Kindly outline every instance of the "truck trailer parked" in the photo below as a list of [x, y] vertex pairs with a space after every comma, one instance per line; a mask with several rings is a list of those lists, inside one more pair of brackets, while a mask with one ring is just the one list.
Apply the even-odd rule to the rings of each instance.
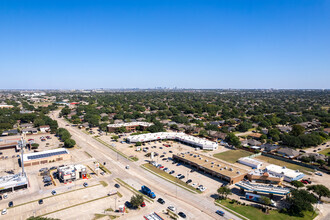
[[154, 199], [155, 197], [156, 199], [156, 196], [154, 192], [153, 192], [147, 187], [143, 185], [141, 188], [141, 190], [144, 194], [149, 196], [150, 197]]

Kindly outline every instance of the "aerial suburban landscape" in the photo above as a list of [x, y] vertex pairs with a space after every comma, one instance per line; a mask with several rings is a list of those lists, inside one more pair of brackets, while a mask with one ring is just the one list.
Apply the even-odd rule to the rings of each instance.
[[330, 220], [330, 2], [325, 0], [192, 0], [186, 1], [160, 0], [28, 0], [0, 0], [0, 220], [216, 220]]

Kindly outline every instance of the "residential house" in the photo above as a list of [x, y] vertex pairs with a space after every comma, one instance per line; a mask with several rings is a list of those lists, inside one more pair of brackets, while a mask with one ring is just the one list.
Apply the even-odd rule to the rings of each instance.
[[266, 135], [268, 134], [268, 129], [264, 128], [265, 129], [261, 129], [261, 132]]
[[284, 147], [286, 148], [282, 148], [278, 150], [277, 149], [277, 153], [282, 155], [282, 156], [291, 158], [295, 158], [300, 155], [299, 151], [293, 150], [295, 149]]
[[44, 126], [40, 126], [39, 128], [42, 133], [50, 132], [50, 126], [48, 125], [42, 125]]
[[7, 130], [2, 132], [2, 136], [5, 136], [18, 135], [19, 133], [17, 129], [13, 129], [11, 130]]
[[244, 146], [260, 146], [262, 143], [256, 140], [252, 139], [249, 139], [241, 141], [241, 144]]
[[279, 125], [276, 127], [283, 133], [290, 133], [288, 132], [292, 131], [292, 127], [290, 126], [285, 126], [281, 125], [283, 126]]
[[262, 151], [267, 152], [271, 152], [275, 151], [280, 148], [279, 146], [266, 143], [266, 144], [261, 145], [260, 147]]
[[22, 133], [25, 134], [37, 134], [38, 133], [38, 129], [36, 128], [24, 128], [26, 129], [22, 129]]
[[20, 125], [21, 130], [22, 129], [33, 128], [34, 127], [33, 123], [24, 123]]
[[316, 153], [305, 153], [297, 157], [297, 159], [301, 159], [303, 157], [311, 157], [309, 158], [314, 157], [315, 159], [315, 161], [320, 160], [326, 161], [327, 159], [327, 157], [325, 155]]

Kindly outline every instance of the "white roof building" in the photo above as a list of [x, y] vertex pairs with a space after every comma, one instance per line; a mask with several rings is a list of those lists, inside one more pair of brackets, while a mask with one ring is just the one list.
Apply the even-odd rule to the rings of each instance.
[[260, 169], [263, 164], [262, 162], [248, 157], [244, 157], [242, 158], [241, 158], [237, 161], [240, 163], [256, 169]]
[[214, 150], [218, 148], [218, 144], [215, 142], [185, 134], [186, 133], [165, 132], [159, 132], [157, 133], [150, 133], [138, 135], [129, 136], [127, 139], [128, 142], [133, 143], [140, 142], [144, 142], [167, 139], [168, 140], [175, 140], [188, 144], [193, 145], [193, 146], [208, 150]]
[[306, 175], [304, 174], [298, 170], [295, 171], [291, 169], [289, 169], [284, 166], [280, 166], [272, 164], [266, 167], [266, 171], [274, 175], [278, 175], [282, 177], [283, 176], [285, 181], [290, 182], [296, 180], [298, 180], [304, 177]]
[[20, 173], [19, 174], [11, 175], [4, 176], [0, 177], [0, 192], [8, 191], [9, 188], [11, 192], [15, 190], [23, 187], [27, 187], [28, 183], [28, 178]]
[[153, 125], [153, 123], [145, 122], [127, 122], [129, 123], [124, 123], [110, 124], [106, 126], [108, 127], [117, 128], [131, 126], [143, 126], [148, 127], [152, 125]]

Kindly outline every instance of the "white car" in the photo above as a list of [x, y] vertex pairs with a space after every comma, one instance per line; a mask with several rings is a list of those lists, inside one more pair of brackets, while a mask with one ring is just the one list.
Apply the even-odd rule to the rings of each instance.
[[6, 215], [7, 213], [7, 209], [3, 209], [1, 213], [1, 215]]
[[194, 183], [193, 182], [192, 187], [196, 187], [197, 185], [198, 184]]
[[315, 172], [315, 174], [319, 176], [323, 176], [324, 175], [320, 172]]
[[168, 209], [174, 212], [175, 212], [176, 209], [175, 208], [173, 205], [169, 205], [171, 206], [168, 206]]
[[55, 190], [54, 189], [51, 193], [52, 195], [56, 195], [57, 194]]
[[183, 175], [181, 174], [179, 174], [175, 177], [178, 178], [179, 178]]
[[3, 196], [4, 199], [7, 199], [8, 197], [7, 193], [6, 192]]
[[200, 191], [203, 192], [207, 189], [206, 187], [203, 187], [199, 188]]

